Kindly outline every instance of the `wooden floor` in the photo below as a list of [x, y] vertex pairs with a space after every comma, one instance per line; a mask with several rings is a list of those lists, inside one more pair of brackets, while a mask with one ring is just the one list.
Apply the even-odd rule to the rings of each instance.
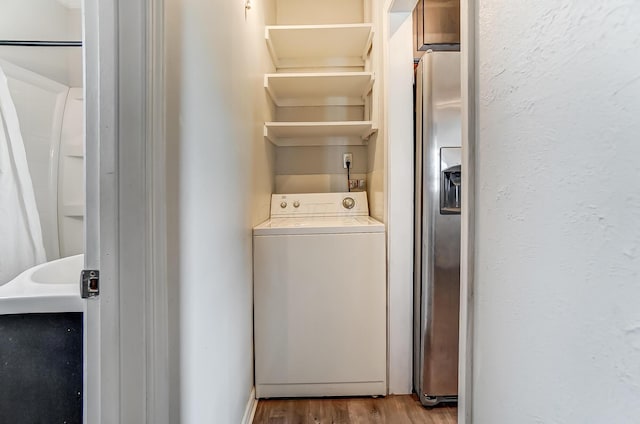
[[377, 424], [381, 423], [390, 424], [457, 424], [457, 408], [453, 406], [440, 406], [430, 409], [424, 408], [414, 396], [390, 396], [382, 398], [293, 399], [263, 400], [259, 401], [253, 424]]

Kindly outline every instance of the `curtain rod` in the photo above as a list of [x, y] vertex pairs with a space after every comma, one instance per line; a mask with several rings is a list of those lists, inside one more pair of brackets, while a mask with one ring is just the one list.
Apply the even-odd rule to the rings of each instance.
[[26, 40], [0, 40], [0, 46], [26, 46], [49, 47], [82, 47], [82, 41], [48, 41]]

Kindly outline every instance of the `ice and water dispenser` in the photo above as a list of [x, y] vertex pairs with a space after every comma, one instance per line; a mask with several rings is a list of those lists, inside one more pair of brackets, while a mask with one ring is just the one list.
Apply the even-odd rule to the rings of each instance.
[[457, 147], [440, 148], [440, 177], [441, 181], [440, 200], [440, 214], [460, 214], [461, 208], [461, 198], [462, 194], [461, 179], [461, 148]]

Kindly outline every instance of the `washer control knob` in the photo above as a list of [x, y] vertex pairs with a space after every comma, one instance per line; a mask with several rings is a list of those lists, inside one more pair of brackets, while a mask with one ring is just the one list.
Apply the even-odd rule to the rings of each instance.
[[283, 201], [284, 202], [281, 202], [280, 206], [282, 207], [280, 208], [284, 208], [283, 209], [287, 207], [287, 202]]
[[294, 201], [293, 206], [295, 207], [293, 208], [298, 208], [300, 206], [300, 202], [298, 201]]
[[355, 201], [354, 199], [350, 197], [346, 197], [345, 199], [344, 197], [342, 204], [344, 208], [348, 209], [352, 209], [355, 205]]

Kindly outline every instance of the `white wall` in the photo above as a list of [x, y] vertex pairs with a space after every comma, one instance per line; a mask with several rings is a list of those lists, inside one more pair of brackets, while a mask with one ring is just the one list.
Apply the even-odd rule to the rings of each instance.
[[582, 423], [637, 423], [640, 416], [640, 193], [640, 2], [626, 0], [542, 1], [512, 1], [486, 0], [479, 2], [479, 111], [479, 131], [476, 180], [476, 282], [473, 415], [475, 424]]
[[388, 15], [387, 30], [388, 42], [387, 46], [388, 62], [386, 66], [387, 80], [386, 98], [388, 146], [388, 253], [389, 269], [388, 273], [389, 317], [389, 391], [396, 394], [411, 393], [412, 388], [413, 334], [413, 219], [414, 181], [413, 90], [413, 58], [412, 37], [413, 31], [411, 13], [392, 13]]
[[343, 165], [343, 153], [352, 153], [353, 157], [350, 174], [351, 179], [366, 179], [367, 167], [367, 146], [311, 146], [309, 147], [278, 147], [276, 155], [276, 193], [332, 192], [348, 192], [347, 177], [347, 171]]
[[[76, 41], [82, 38], [81, 30], [82, 26], [80, 9], [71, 9], [54, 0], [1, 0], [0, 5], [0, 39], [15, 40], [71, 40]], [[82, 87], [82, 49], [77, 47], [30, 47], [0, 46], [0, 58], [40, 74], [63, 84], [73, 87]]]
[[368, 163], [367, 186], [370, 214], [373, 217], [382, 222], [387, 223], [387, 144], [387, 135], [384, 121], [386, 112], [384, 98], [386, 87], [385, 62], [387, 41], [384, 36], [387, 30], [382, 27], [386, 25], [386, 9], [383, 0], [371, 0], [370, 6], [365, 11], [365, 20], [370, 14], [370, 20], [375, 26], [376, 30], [373, 37], [373, 45], [378, 47], [372, 49], [369, 58], [369, 65], [371, 70], [376, 73], [376, 83], [371, 95], [372, 120], [378, 131], [371, 136], [368, 142]]
[[308, 24], [312, 25], [350, 23], [362, 23], [366, 18], [363, 6], [365, 2], [362, 0], [324, 0], [320, 2], [316, 0], [276, 0], [277, 20], [277, 24], [282, 25], [297, 25]]
[[261, 135], [265, 119], [264, 90], [260, 89], [267, 62], [264, 41], [264, 2], [255, 2], [245, 19], [244, 1], [214, 2], [202, 0], [168, 0], [167, 5], [167, 65], [168, 95], [167, 121], [168, 147], [168, 275], [170, 287], [170, 337], [171, 423], [240, 423], [253, 385], [252, 308], [252, 226], [269, 216], [269, 196], [273, 188], [273, 148]]

